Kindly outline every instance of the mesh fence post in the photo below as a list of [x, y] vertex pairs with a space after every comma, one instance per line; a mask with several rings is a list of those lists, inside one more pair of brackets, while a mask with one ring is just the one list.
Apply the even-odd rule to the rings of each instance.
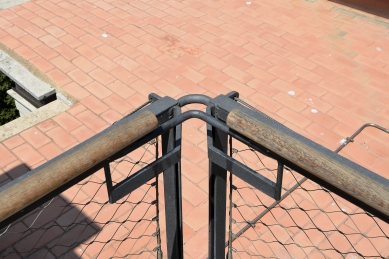
[[[226, 223], [226, 213], [225, 215], [226, 207], [227, 171], [216, 164], [210, 161], [209, 168], [209, 258], [214, 259], [224, 259], [225, 253], [224, 255]], [[208, 135], [210, 134], [209, 139], [214, 143], [208, 143], [208, 145], [213, 144], [214, 147], [227, 154], [227, 134], [216, 128], [208, 125]], [[207, 112], [210, 113], [211, 109], [207, 107]]]
[[[182, 225], [181, 182], [181, 167], [179, 162], [170, 168], [164, 171], [164, 188], [165, 202], [166, 224], [167, 258], [176, 258], [178, 259], [183, 258], [183, 244]], [[176, 143], [181, 141], [181, 125], [178, 125], [162, 135], [162, 154], [164, 155], [176, 147]], [[174, 116], [180, 114], [180, 108], [176, 107], [172, 110]]]

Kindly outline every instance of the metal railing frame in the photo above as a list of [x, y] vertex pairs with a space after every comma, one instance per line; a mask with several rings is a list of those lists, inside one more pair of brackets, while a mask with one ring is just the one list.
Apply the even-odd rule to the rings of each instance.
[[[259, 111], [254, 111], [240, 104], [236, 101], [239, 96], [238, 92], [232, 92], [226, 95], [220, 95], [213, 99], [203, 95], [188, 95], [175, 100], [169, 97], [160, 97], [154, 94], [149, 95], [149, 102], [137, 110], [95, 136], [25, 175], [0, 188], [0, 197], [11, 188], [19, 190], [23, 194], [23, 188], [29, 188], [26, 184], [32, 176], [37, 175], [54, 163], [71, 163], [67, 156], [79, 151], [98, 140], [104, 141], [104, 138], [118, 128], [148, 112], [155, 116], [158, 125], [148, 127], [149, 131], [142, 132], [141, 126], [137, 136], [119, 150], [106, 151], [103, 156], [98, 153], [99, 157], [90, 157], [95, 163], [85, 170], [77, 172], [74, 177], [46, 193], [43, 197], [39, 197], [12, 215], [0, 218], [0, 230], [33, 210], [100, 169], [104, 168], [107, 186], [108, 198], [111, 203], [116, 201], [133, 191], [159, 174], [163, 173], [165, 195], [166, 231], [167, 253], [168, 258], [183, 258], [183, 245], [182, 224], [183, 220], [181, 198], [181, 124], [191, 118], [197, 118], [207, 123], [207, 132], [209, 167], [209, 258], [225, 258], [226, 209], [227, 171], [238, 177], [277, 201], [282, 200], [286, 195], [281, 196], [283, 169], [287, 166], [385, 221], [389, 223], [389, 211], [384, 212], [369, 204], [359, 196], [336, 186], [327, 177], [320, 177], [290, 159], [285, 158], [281, 153], [264, 146], [253, 138], [249, 138], [250, 133], [235, 125], [232, 117], [238, 110], [253, 119], [255, 128], [257, 122], [263, 122], [288, 137], [297, 140], [318, 152], [340, 163], [344, 163], [356, 173], [375, 183], [379, 182], [384, 188], [383, 194], [389, 194], [389, 180], [377, 175], [353, 162], [297, 134]], [[162, 136], [162, 156], [150, 164], [113, 186], [109, 166], [109, 162], [124, 156], [158, 136]], [[227, 154], [228, 142], [228, 135], [265, 155], [278, 161], [277, 179], [275, 183], [234, 159]], [[199, 103], [206, 106], [206, 112], [192, 110], [182, 113], [180, 108], [191, 103]], [[382, 196], [378, 202], [386, 203], [389, 196]], [[162, 257], [161, 248], [157, 246], [158, 258]], [[347, 143], [353, 140], [354, 134]], [[65, 171], [57, 174], [66, 174]]]
[[[260, 213], [253, 219], [248, 221], [246, 226], [245, 226], [237, 232], [233, 234], [230, 238], [231, 242], [227, 241], [225, 243], [225, 247], [230, 246], [232, 242], [242, 235], [248, 229], [253, 226], [272, 209], [276, 207], [279, 204], [294, 191], [306, 181], [310, 179], [306, 177], [304, 177], [296, 183], [282, 195], [279, 199], [275, 199], [275, 201], [268, 206]], [[370, 127], [375, 128], [384, 132], [389, 133], [389, 129], [383, 127], [373, 123], [366, 123], [353, 133], [350, 137], [346, 137], [339, 147], [334, 150], [335, 153], [338, 153], [345, 147], [350, 143], [354, 142], [354, 140], [365, 128]], [[279, 166], [278, 168], [278, 172], [277, 179], [279, 176]], [[250, 109], [257, 110], [253, 107], [250, 107]], [[228, 248], [231, 249], [231, 247]]]

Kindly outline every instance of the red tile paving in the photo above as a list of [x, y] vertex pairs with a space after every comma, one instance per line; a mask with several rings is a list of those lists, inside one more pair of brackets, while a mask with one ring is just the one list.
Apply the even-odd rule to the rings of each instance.
[[[0, 41], [38, 69], [46, 74], [66, 91], [80, 101], [65, 112], [0, 143], [0, 171], [7, 172], [4, 182], [23, 174], [28, 169], [16, 167], [22, 163], [33, 168], [101, 131], [146, 101], [148, 94], [152, 92], [177, 98], [186, 94], [197, 93], [213, 96], [237, 90], [244, 100], [301, 134], [331, 149], [337, 148], [341, 139], [350, 135], [364, 123], [373, 122], [385, 127], [389, 126], [388, 80], [389, 76], [389, 20], [377, 17], [323, 0], [311, 1], [228, 1], [120, 1], [33, 0], [0, 12]], [[183, 183], [184, 227], [185, 255], [189, 258], [202, 258], [207, 256], [206, 242], [207, 236], [207, 156], [204, 150], [206, 143], [204, 123], [189, 120], [183, 127]], [[368, 129], [365, 135], [342, 151], [344, 155], [387, 178], [389, 162], [388, 136]], [[104, 258], [114, 253], [125, 255], [125, 245], [110, 244], [99, 257]], [[83, 246], [74, 248], [75, 255], [90, 258], [99, 247], [90, 246], [82, 253]], [[289, 214], [301, 227], [309, 221], [302, 211], [294, 210]], [[303, 206], [313, 202], [303, 192], [296, 192], [296, 201]], [[359, 251], [368, 252], [371, 248], [367, 238], [354, 243]], [[297, 257], [312, 251], [294, 246], [288, 252]], [[322, 237], [311, 232], [313, 243], [324, 249], [329, 241], [320, 243]], [[329, 238], [339, 247], [346, 250], [343, 237], [334, 235]], [[325, 228], [328, 217], [322, 213], [313, 220]], [[274, 228], [274, 233], [287, 243], [288, 236], [283, 229]], [[92, 204], [84, 208], [84, 214], [91, 216], [98, 208]], [[62, 249], [51, 249], [46, 259], [61, 255]], [[256, 157], [246, 153], [247, 163], [256, 166]], [[52, 228], [52, 239], [62, 233], [63, 228]], [[307, 244], [307, 237], [297, 232], [295, 239]], [[256, 248], [243, 242], [240, 246], [254, 253]], [[287, 250], [279, 249], [275, 255], [283, 257]], [[291, 222], [290, 216], [282, 216], [283, 222]], [[333, 219], [339, 224], [344, 220], [333, 215]], [[315, 249], [309, 257], [321, 256]], [[338, 256], [325, 250], [326, 255], [332, 258]], [[30, 235], [27, 243], [31, 245], [35, 238]], [[104, 203], [105, 193], [101, 191], [100, 201]], [[14, 247], [23, 256], [22, 247]], [[346, 222], [347, 228], [356, 228]], [[108, 217], [105, 211], [100, 217]], [[325, 196], [313, 198], [322, 200]], [[362, 231], [374, 231], [367, 228]]]

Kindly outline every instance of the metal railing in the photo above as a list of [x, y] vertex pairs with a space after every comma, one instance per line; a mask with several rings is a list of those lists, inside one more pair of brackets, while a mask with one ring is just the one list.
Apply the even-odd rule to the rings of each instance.
[[[53, 254], [59, 257], [71, 252], [79, 256], [124, 258], [137, 256], [177, 258], [183, 258], [183, 220], [181, 198], [181, 124], [188, 119], [197, 118], [207, 122], [209, 170], [209, 258], [221, 258], [239, 256], [279, 257], [279, 253], [293, 254], [292, 245], [304, 251], [297, 256], [308, 257], [315, 249], [324, 254], [330, 249], [343, 256], [352, 254], [351, 249], [344, 252], [334, 245], [330, 248], [322, 247], [316, 241], [300, 246], [296, 235], [315, 230], [320, 232], [329, 244], [334, 233], [340, 233], [352, 241], [354, 233], [346, 233], [336, 225], [329, 230], [316, 223], [317, 217], [310, 215], [315, 211], [320, 214], [336, 213], [321, 205], [312, 208], [293, 200], [294, 195], [304, 191], [315, 202], [315, 194], [321, 192], [329, 195], [336, 206], [347, 199], [355, 211], [336, 211], [351, 220], [363, 211], [363, 215], [368, 215], [380, 229], [386, 229], [389, 221], [389, 181], [382, 177], [292, 131], [260, 112], [252, 110], [239, 102], [238, 93], [234, 92], [213, 99], [202, 95], [188, 95], [177, 100], [150, 94], [149, 102], [102, 132], [45, 164], [0, 188], [0, 239], [9, 240], [1, 246], [0, 259], [12, 254], [24, 257], [39, 253]], [[285, 239], [266, 239], [266, 233], [257, 232], [259, 224], [271, 234], [282, 229]], [[207, 111], [190, 110], [181, 114], [181, 107], [193, 103], [206, 104]], [[255, 171], [256, 164], [245, 162], [246, 155], [241, 155], [246, 151], [255, 153], [262, 168]], [[309, 226], [297, 222], [300, 215], [294, 215], [295, 211], [303, 212], [311, 221]], [[17, 244], [28, 237], [33, 240], [30, 248], [23, 250]], [[362, 238], [388, 238], [387, 231], [371, 237], [361, 230]], [[266, 246], [271, 248], [277, 244], [282, 247], [269, 253], [264, 253]], [[95, 214], [83, 215], [83, 211], [93, 211], [92, 206], [96, 206]], [[270, 223], [264, 220], [270, 214], [276, 220]], [[57, 207], [56, 213], [45, 213], [53, 207]], [[132, 157], [139, 152], [148, 156]], [[281, 219], [277, 213], [278, 209], [284, 212]], [[244, 151], [233, 146], [242, 146], [247, 145]], [[48, 235], [55, 236], [56, 240], [47, 240]], [[290, 226], [280, 220], [289, 219]], [[163, 190], [163, 198], [159, 192], [159, 185]], [[166, 219], [160, 222], [161, 212]], [[363, 255], [359, 250], [354, 249], [356, 254]], [[297, 205], [290, 205], [291, 198]], [[77, 238], [69, 238], [72, 232]], [[162, 172], [163, 181], [158, 180]], [[380, 256], [386, 256], [377, 249]], [[226, 218], [226, 209], [230, 216]]]
[[[229, 232], [227, 244], [229, 255], [238, 258], [254, 257], [277, 258], [287, 254], [294, 258], [387, 258], [389, 254], [389, 225], [376, 217], [352, 204], [325, 188], [285, 166], [281, 199], [275, 200], [262, 194], [249, 184], [238, 179], [231, 174], [229, 184], [230, 197]], [[261, 154], [254, 149], [230, 139], [230, 155], [259, 173], [274, 181], [277, 179], [277, 162]], [[335, 152], [339, 152], [350, 143], [367, 127], [373, 127], [389, 134], [387, 129], [374, 124], [365, 124], [350, 137], [345, 139]]]

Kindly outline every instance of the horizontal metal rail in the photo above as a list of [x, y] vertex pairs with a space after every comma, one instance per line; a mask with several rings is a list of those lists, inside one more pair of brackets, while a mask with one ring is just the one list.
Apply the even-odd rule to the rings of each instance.
[[158, 127], [158, 121], [155, 115], [149, 111], [144, 111], [137, 116], [128, 120], [124, 120], [92, 138], [92, 139], [61, 155], [59, 159], [53, 160], [34, 170], [29, 172], [16, 180], [1, 188], [0, 197], [1, 210], [0, 211], [0, 222], [15, 214], [42, 197], [80, 175], [100, 162], [108, 158], [122, 149], [149, 133], [153, 130]]
[[233, 109], [228, 115], [226, 122], [229, 127], [246, 137], [265, 147], [286, 160], [291, 162], [314, 176], [343, 191], [352, 197], [363, 203], [367, 204], [384, 215], [389, 216], [389, 181], [339, 155], [297, 134], [291, 134], [282, 128], [274, 127], [260, 118], [252, 116], [237, 109]]

